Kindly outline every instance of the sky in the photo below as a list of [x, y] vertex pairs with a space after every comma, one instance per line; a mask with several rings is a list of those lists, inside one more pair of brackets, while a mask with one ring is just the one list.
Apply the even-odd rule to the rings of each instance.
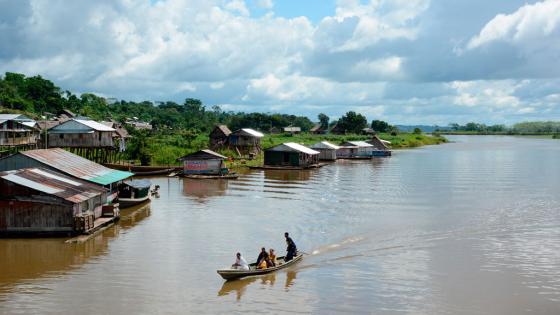
[[529, 1], [525, 0], [266, 0], [74, 0], [0, 0], [0, 73], [13, 72], [42, 76], [75, 93], [91, 92], [102, 96], [135, 101], [174, 101], [181, 103], [187, 98], [198, 98], [208, 106], [220, 105], [224, 110], [289, 113], [309, 116], [313, 121], [320, 112], [336, 118], [351, 110], [364, 114], [369, 120], [382, 119], [394, 124], [439, 124], [477, 122], [492, 124], [512, 124], [519, 121], [560, 120], [560, 0]]

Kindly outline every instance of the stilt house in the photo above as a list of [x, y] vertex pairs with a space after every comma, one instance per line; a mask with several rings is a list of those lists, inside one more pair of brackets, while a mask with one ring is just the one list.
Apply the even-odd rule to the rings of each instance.
[[230, 134], [228, 141], [228, 145], [237, 151], [239, 154], [258, 153], [261, 151], [261, 138], [264, 137], [264, 134], [249, 128], [244, 128], [236, 131]]
[[0, 149], [17, 147], [30, 148], [36, 148], [37, 145], [40, 138], [40, 131], [36, 121], [24, 115], [16, 114], [0, 114]]
[[209, 138], [209, 145], [210, 149], [214, 150], [219, 149], [227, 145], [228, 139], [228, 138], [232, 132], [230, 130], [226, 125], [216, 125], [212, 131], [211, 132]]

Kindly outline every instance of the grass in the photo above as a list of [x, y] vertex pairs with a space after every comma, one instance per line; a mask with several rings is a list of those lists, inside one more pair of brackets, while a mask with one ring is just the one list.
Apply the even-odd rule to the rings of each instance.
[[[181, 165], [176, 159], [185, 155], [208, 147], [209, 138], [208, 135], [199, 135], [194, 139], [190, 141], [176, 134], [158, 134], [148, 138], [148, 150], [151, 157], [151, 165]], [[294, 142], [305, 145], [310, 145], [320, 141], [327, 141], [337, 144], [347, 141], [369, 140], [371, 136], [359, 135], [316, 135], [304, 133], [295, 135], [284, 134], [272, 135], [265, 135], [261, 141], [263, 149], [269, 148], [285, 142]], [[433, 145], [447, 142], [446, 138], [439, 136], [432, 136], [424, 134], [401, 133], [394, 135], [383, 133], [378, 135], [381, 139], [390, 141], [392, 149], [417, 147], [425, 145]], [[233, 161], [227, 161], [228, 166], [234, 168], [262, 165], [263, 161], [263, 153], [252, 160], [235, 158]], [[219, 150], [220, 154], [230, 157], [236, 157], [237, 153], [229, 149]]]

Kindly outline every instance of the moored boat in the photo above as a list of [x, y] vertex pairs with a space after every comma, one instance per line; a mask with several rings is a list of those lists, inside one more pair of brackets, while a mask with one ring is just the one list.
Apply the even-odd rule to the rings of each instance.
[[133, 206], [144, 202], [149, 200], [152, 192], [152, 184], [149, 180], [145, 179], [140, 180], [137, 179], [124, 182], [119, 186], [119, 190], [118, 201], [122, 209]]
[[304, 254], [300, 253], [291, 260], [287, 262], [284, 261], [284, 256], [277, 258], [277, 266], [264, 269], [257, 269], [256, 263], [249, 264], [249, 270], [233, 269], [230, 268], [217, 270], [217, 272], [223, 279], [228, 280], [232, 280], [241, 278], [245, 277], [261, 275], [271, 273], [281, 269], [283, 269], [293, 265], [302, 260]]

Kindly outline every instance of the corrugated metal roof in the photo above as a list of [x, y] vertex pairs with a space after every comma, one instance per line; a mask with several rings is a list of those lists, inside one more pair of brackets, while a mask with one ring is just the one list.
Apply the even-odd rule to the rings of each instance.
[[323, 141], [314, 144], [310, 147], [313, 149], [333, 149], [335, 150], [340, 148], [340, 147], [331, 143], [327, 141]]
[[344, 143], [349, 143], [354, 146], [363, 147], [370, 147], [374, 146], [364, 141], [348, 141]]
[[320, 152], [311, 149], [302, 145], [295, 143], [291, 142], [287, 142], [274, 147], [267, 150], [274, 151], [294, 151], [301, 152], [312, 155], [319, 154]]
[[245, 133], [255, 137], [264, 137], [264, 134], [261, 133], [252, 129], [248, 128], [242, 128], [241, 131], [243, 131]]
[[61, 172], [72, 176], [102, 185], [107, 185], [127, 178], [133, 176], [133, 173], [110, 169], [101, 165], [59, 148], [54, 148], [50, 149], [44, 149], [24, 151], [19, 153], [42, 163], [56, 169]]
[[223, 134], [227, 136], [228, 136], [232, 133], [230, 129], [225, 125], [217, 125], [216, 128], [220, 129]]
[[92, 120], [78, 119], [71, 119], [64, 122], [52, 128], [51, 128], [50, 132], [57, 133], [64, 133], [83, 132], [84, 130], [89, 131], [96, 131], [115, 132], [116, 130], [103, 124], [97, 122]]
[[106, 192], [106, 189], [80, 180], [76, 180], [64, 175], [47, 169], [39, 168], [30, 168], [0, 173], [0, 178], [31, 189], [59, 197], [74, 203], [79, 203], [90, 199]]
[[198, 155], [202, 152], [203, 152], [212, 156], [223, 159], [228, 159], [227, 157], [208, 149], [204, 149], [193, 153], [188, 154], [176, 160], [181, 161], [188, 159], [189, 157]]

